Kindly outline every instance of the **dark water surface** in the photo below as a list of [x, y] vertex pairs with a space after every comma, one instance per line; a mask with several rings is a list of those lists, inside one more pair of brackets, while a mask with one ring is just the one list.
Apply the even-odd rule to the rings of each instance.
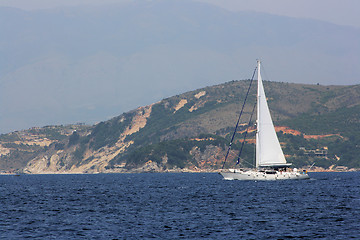
[[206, 238], [211, 239], [338, 239], [360, 239], [360, 172], [353, 173], [309, 173], [313, 180], [256, 182], [248, 181], [225, 181], [219, 174], [200, 173], [99, 174], [95, 175], [40, 175], [0, 176], [0, 239], [22, 239], [27, 238], [50, 239], [180, 239]]

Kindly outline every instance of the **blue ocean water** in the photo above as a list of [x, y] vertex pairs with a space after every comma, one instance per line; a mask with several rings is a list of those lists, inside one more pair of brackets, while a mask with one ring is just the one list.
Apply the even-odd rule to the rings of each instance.
[[125, 174], [70, 175], [40, 175], [0, 176], [0, 239], [22, 239], [26, 238], [45, 239], [198, 239], [331, 239], [360, 239], [360, 172], [350, 173], [310, 173], [312, 180], [255, 182], [251, 181], [226, 181], [217, 173], [159, 173]]

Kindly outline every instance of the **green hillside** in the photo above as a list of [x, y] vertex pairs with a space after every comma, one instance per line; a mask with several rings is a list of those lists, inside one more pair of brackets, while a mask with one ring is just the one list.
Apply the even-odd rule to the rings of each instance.
[[[44, 146], [26, 143], [25, 139], [13, 133], [0, 136], [1, 152], [0, 167], [5, 170], [18, 169], [33, 173], [54, 172], [117, 172], [140, 171], [162, 171], [187, 169], [198, 170], [204, 169], [213, 170], [221, 168], [226, 150], [248, 87], [251, 80], [234, 81], [189, 92], [165, 99], [157, 103], [134, 110], [93, 126], [75, 125], [66, 128], [56, 127], [24, 131], [20, 135], [30, 135], [40, 140], [48, 139]], [[348, 86], [328, 86], [295, 84], [264, 81], [264, 85], [275, 126], [281, 126], [277, 132], [287, 159], [296, 167], [313, 165], [326, 168], [340, 166], [351, 168], [360, 168], [360, 85]], [[243, 117], [226, 167], [234, 167], [249, 117], [256, 98], [256, 83], [253, 83]], [[241, 167], [251, 167], [254, 161], [254, 133], [250, 131], [241, 158]]]

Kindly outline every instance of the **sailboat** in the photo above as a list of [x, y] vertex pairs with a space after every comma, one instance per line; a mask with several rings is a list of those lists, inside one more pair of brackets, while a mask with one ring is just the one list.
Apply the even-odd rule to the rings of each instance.
[[257, 109], [256, 152], [256, 169], [245, 170], [237, 169], [230, 169], [219, 173], [227, 180], [276, 180], [299, 179], [310, 179], [306, 171], [307, 170], [299, 171], [295, 168], [290, 170], [291, 163], [287, 163], [277, 136], [270, 113], [262, 81], [260, 69], [261, 62], [258, 59], [257, 64], [257, 75], [258, 79], [257, 84]]

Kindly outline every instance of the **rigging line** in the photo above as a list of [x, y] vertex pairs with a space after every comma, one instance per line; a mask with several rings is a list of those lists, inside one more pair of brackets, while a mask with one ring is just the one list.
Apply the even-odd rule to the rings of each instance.
[[236, 124], [231, 140], [223, 163], [222, 169], [224, 169], [225, 164], [228, 157], [229, 153], [231, 149], [231, 146], [235, 136], [240, 120], [240, 119], [242, 115], [247, 98], [253, 81], [257, 68], [256, 66], [255, 68], [250, 82], [249, 87], [246, 94], [243, 105]]
[[244, 160], [241, 162], [245, 162], [252, 166], [254, 166], [254, 164], [248, 161]]
[[263, 78], [263, 80], [267, 81], [271, 81], [268, 75], [266, 69], [266, 65], [265, 67], [263, 62], [261, 62], [261, 70], [262, 74], [261, 74]]
[[247, 129], [246, 129], [245, 133], [241, 147], [238, 157], [236, 165], [238, 165], [240, 163], [240, 159], [242, 152], [245, 142], [248, 132], [248, 130], [250, 126], [252, 120], [252, 116], [253, 117], [256, 106], [256, 101], [253, 107], [251, 115], [249, 120]]

